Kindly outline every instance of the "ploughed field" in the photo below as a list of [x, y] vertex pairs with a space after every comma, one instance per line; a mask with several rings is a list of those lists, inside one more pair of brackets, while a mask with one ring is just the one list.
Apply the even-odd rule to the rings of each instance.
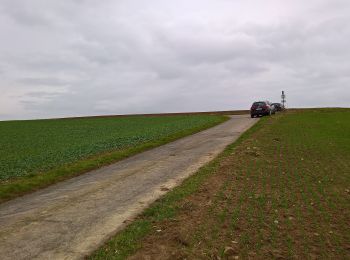
[[235, 144], [228, 147], [219, 157], [154, 204], [126, 228], [93, 254], [90, 259], [123, 259], [133, 254], [130, 259], [183, 259], [350, 259], [350, 109], [317, 109], [302, 111], [291, 111], [262, 119]]
[[[112, 162], [140, 151], [151, 148], [220, 123], [226, 119], [222, 116], [200, 115], [181, 115], [177, 116], [142, 116], [86, 118], [18, 121], [6, 121], [0, 122], [0, 196], [16, 190], [20, 192], [27, 191], [29, 187], [19, 187], [24, 185], [20, 180], [27, 179], [25, 186], [42, 186], [54, 182], [62, 175], [71, 175], [98, 167]], [[29, 178], [33, 181], [28, 183]]]

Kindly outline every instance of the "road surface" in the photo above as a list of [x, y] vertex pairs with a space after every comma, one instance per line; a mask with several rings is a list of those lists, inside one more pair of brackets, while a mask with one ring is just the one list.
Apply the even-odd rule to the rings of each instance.
[[125, 220], [130, 220], [145, 209], [148, 205], [189, 176], [220, 153], [225, 147], [239, 137], [242, 133], [253, 125], [259, 119], [252, 119], [246, 115], [240, 116], [231, 116], [231, 119], [220, 125], [151, 150], [144, 152], [106, 167], [101, 168], [62, 182], [28, 195], [0, 204], [0, 255], [2, 259], [81, 259], [95, 250], [114, 234], [125, 226]]

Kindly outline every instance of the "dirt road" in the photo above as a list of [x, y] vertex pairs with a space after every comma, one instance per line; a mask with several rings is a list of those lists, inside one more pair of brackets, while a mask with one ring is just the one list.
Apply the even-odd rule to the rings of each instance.
[[0, 254], [2, 259], [77, 259], [82, 258], [92, 252], [112, 235], [122, 228], [125, 220], [130, 219], [140, 213], [144, 208], [171, 188], [179, 184], [182, 180], [195, 172], [202, 166], [216, 156], [229, 144], [239, 137], [239, 135], [253, 125], [258, 120], [243, 116], [232, 116], [231, 119], [220, 125], [199, 133], [137, 155], [116, 163], [60, 183], [39, 191], [0, 205]]

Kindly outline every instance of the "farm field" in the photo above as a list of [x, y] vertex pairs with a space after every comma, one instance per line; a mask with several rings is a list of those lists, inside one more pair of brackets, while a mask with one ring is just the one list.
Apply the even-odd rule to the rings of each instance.
[[148, 117], [144, 116], [66, 119], [15, 121], [6, 121], [0, 122], [0, 200], [6, 198], [47, 185], [70, 176], [90, 170], [144, 150], [151, 148], [204, 129], [224, 121], [226, 118], [222, 116], [200, 115], [181, 115], [177, 116], [158, 116]]
[[314, 109], [316, 110], [294, 111], [263, 118], [236, 142], [230, 146], [217, 158], [155, 203], [126, 228], [114, 237], [92, 255], [90, 259], [158, 259], [184, 258], [189, 259], [275, 259], [279, 258], [314, 259], [349, 259], [350, 255], [350, 190], [350, 109]]

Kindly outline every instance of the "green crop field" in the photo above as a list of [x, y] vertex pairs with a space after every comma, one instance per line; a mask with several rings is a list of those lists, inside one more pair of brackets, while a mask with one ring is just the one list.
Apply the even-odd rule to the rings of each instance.
[[[44, 182], [50, 183], [68, 173], [71, 175], [75, 172], [82, 172], [109, 163], [126, 156], [164, 143], [209, 127], [225, 120], [223, 116], [199, 115], [183, 116], [176, 116], [146, 117], [142, 116], [68, 119], [19, 121], [6, 121], [0, 122], [0, 196], [18, 191], [27, 190], [31, 186]], [[22, 185], [25, 178], [27, 183], [31, 177], [33, 182]], [[40, 174], [40, 181], [37, 176], [35, 182], [32, 178]]]
[[292, 111], [263, 118], [237, 142], [229, 147], [216, 159], [187, 180], [181, 185], [156, 202], [126, 228], [93, 254], [89, 259], [124, 259], [134, 254], [131, 259], [163, 257], [187, 259], [350, 259], [350, 109], [314, 109], [316, 110]]

